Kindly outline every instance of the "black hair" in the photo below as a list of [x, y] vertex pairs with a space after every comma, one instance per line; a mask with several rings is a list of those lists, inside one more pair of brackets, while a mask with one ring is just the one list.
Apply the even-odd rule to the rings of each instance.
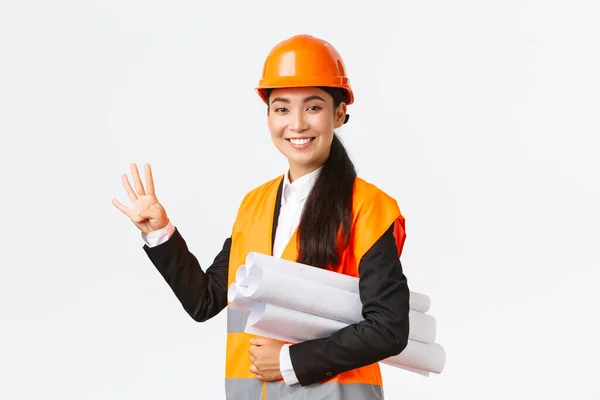
[[[320, 268], [335, 267], [341, 260], [341, 253], [349, 244], [352, 220], [353, 191], [356, 175], [355, 167], [337, 134], [334, 132], [329, 156], [322, 168], [306, 201], [298, 229], [298, 238], [299, 255], [298, 262]], [[332, 96], [335, 110], [347, 98], [343, 89], [326, 87], [319, 87]], [[272, 90], [267, 90], [266, 96], [267, 100]]]

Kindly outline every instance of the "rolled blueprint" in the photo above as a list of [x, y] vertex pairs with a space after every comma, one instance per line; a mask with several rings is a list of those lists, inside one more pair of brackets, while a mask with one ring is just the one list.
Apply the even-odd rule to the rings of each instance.
[[244, 296], [240, 293], [240, 287], [237, 283], [232, 283], [228, 290], [227, 296], [229, 303], [229, 307], [234, 309], [245, 310], [249, 310], [258, 303], [256, 300], [251, 299]]
[[[362, 313], [362, 304], [358, 294], [291, 276], [274, 273], [272, 268], [264, 268], [259, 265], [254, 265], [250, 270], [244, 280], [245, 286], [236, 285], [236, 298], [243, 298], [247, 301], [260, 301], [349, 324], [359, 323], [364, 320]], [[435, 343], [436, 321], [434, 317], [414, 310], [409, 310], [410, 339], [426, 343]]]
[[[239, 268], [236, 274], [236, 282], [242, 285], [246, 286], [246, 280], [255, 266], [259, 266], [273, 274], [284, 276], [292, 276], [349, 292], [359, 294], [359, 280], [358, 278], [324, 269], [312, 267], [308, 265], [287, 260], [255, 252], [249, 252], [246, 259], [245, 265]], [[416, 292], [410, 291], [410, 298], [409, 305], [410, 309], [424, 313], [428, 311], [430, 307], [430, 300], [429, 296]]]
[[269, 336], [275, 339], [295, 343], [312, 339], [328, 337], [333, 333], [349, 325], [349, 324], [311, 314], [289, 309], [268, 303], [263, 302], [259, 302], [252, 308], [247, 321], [246, 332], [256, 334], [255, 328], [263, 332], [269, 332]]
[[[252, 307], [245, 330], [246, 333], [269, 337], [286, 342], [297, 343], [310, 340], [328, 337], [349, 325], [346, 323], [263, 302], [259, 302]], [[429, 372], [441, 373], [445, 363], [445, 350], [437, 343], [427, 344], [409, 339], [406, 348], [399, 354], [381, 361], [383, 363], [396, 367], [404, 368], [425, 375]]]
[[278, 273], [282, 275], [288, 275], [301, 277], [304, 279], [319, 283], [351, 292], [358, 293], [358, 279], [354, 277], [315, 267], [255, 252], [249, 252], [246, 259], [246, 267], [250, 269], [256, 265], [261, 266], [266, 269], [272, 269], [273, 273]]
[[236, 274], [236, 282], [240, 285], [245, 285], [245, 280], [248, 274], [249, 270], [245, 265], [242, 265], [237, 269]]
[[357, 322], [362, 319], [362, 304], [358, 294], [307, 280], [294, 276], [277, 273], [274, 268], [265, 268], [260, 265], [255, 265], [250, 270], [244, 282], [245, 287], [239, 288], [241, 294], [245, 297], [275, 304], [280, 306], [294, 309], [349, 323]]

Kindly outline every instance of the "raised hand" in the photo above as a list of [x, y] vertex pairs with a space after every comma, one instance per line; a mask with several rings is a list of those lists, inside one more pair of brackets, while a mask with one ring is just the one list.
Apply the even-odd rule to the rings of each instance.
[[134, 182], [135, 192], [132, 188], [128, 179], [127, 174], [122, 174], [121, 180], [131, 202], [131, 208], [127, 207], [114, 198], [111, 200], [115, 207], [128, 216], [133, 223], [143, 232], [147, 234], [153, 231], [159, 230], [167, 226], [169, 221], [166, 212], [155, 196], [154, 184], [150, 164], [145, 164], [144, 169], [145, 174], [146, 190], [142, 182], [136, 164], [132, 163], [130, 167], [131, 174]]

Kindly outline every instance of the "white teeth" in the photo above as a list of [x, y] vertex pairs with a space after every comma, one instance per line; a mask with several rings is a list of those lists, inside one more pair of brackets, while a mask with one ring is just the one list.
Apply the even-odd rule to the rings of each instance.
[[310, 139], [290, 139], [290, 142], [293, 144], [297, 145], [301, 145], [309, 143], [312, 140]]

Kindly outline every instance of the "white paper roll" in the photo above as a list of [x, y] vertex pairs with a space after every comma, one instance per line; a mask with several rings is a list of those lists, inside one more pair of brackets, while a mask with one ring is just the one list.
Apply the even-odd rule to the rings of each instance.
[[236, 282], [240, 285], [245, 285], [245, 280], [248, 275], [250, 269], [245, 266], [246, 265], [242, 265], [237, 269], [236, 274]]
[[302, 279], [308, 280], [355, 293], [358, 293], [358, 279], [354, 277], [315, 267], [255, 252], [249, 252], [247, 256], [245, 265], [249, 268], [253, 268], [256, 264], [266, 269], [272, 269], [274, 273], [284, 275], [302, 277]]
[[410, 299], [409, 301], [411, 309], [419, 312], [426, 313], [429, 311], [431, 304], [430, 297], [424, 294], [418, 293], [419, 292], [410, 291]]
[[436, 338], [437, 324], [434, 316], [414, 310], [409, 310], [409, 339], [427, 344], [431, 344], [435, 343]]
[[[362, 313], [362, 303], [358, 294], [327, 286], [292, 276], [278, 274], [273, 272], [273, 268], [264, 268], [259, 265], [254, 265], [245, 278], [244, 282], [245, 286], [237, 288], [241, 295], [254, 300], [264, 302], [350, 324], [358, 323], [364, 320]], [[409, 309], [409, 338], [426, 343], [435, 343], [436, 323], [435, 317]]]
[[342, 322], [325, 318], [311, 314], [289, 309], [268, 303], [263, 302], [259, 302], [252, 307], [247, 322], [247, 328], [258, 329], [263, 332], [267, 332], [277, 337], [269, 336], [276, 339], [295, 343], [307, 340], [306, 338], [319, 338], [326, 337], [348, 325]]
[[398, 355], [386, 359], [381, 362], [393, 366], [407, 366], [418, 369], [422, 371], [427, 371], [439, 374], [444, 369], [446, 354], [445, 356], [445, 351], [441, 345], [437, 343], [429, 344], [425, 344], [420, 342], [409, 340], [405, 349]]
[[[236, 273], [236, 281], [243, 284], [245, 276], [256, 266], [260, 266], [263, 270], [267, 270], [271, 273], [283, 276], [292, 276], [327, 286], [336, 288], [353, 293], [359, 294], [359, 279], [351, 276], [287, 260], [255, 252], [249, 252], [246, 259], [242, 280], [237, 280], [238, 277]], [[428, 311], [430, 307], [430, 299], [427, 295], [411, 291], [410, 294], [410, 309], [424, 313]]]
[[234, 282], [228, 289], [227, 297], [229, 302], [229, 307], [233, 309], [246, 310], [250, 310], [253, 306], [257, 304], [257, 300], [250, 299], [244, 296], [240, 292], [240, 286]]
[[[293, 343], [297, 343], [309, 340], [328, 337], [349, 325], [345, 323], [263, 302], [260, 302], [251, 308], [245, 332]], [[400, 354], [381, 361], [386, 364], [396, 367], [406, 367], [418, 370], [425, 376], [427, 372], [441, 373], [445, 363], [445, 351], [438, 343], [428, 344], [422, 343], [409, 339], [407, 346]]]
[[259, 265], [254, 265], [250, 271], [244, 282], [247, 287], [240, 287], [240, 293], [244, 296], [252, 299], [270, 303], [284, 307], [297, 310], [348, 323], [354, 323], [362, 320], [362, 304], [358, 295], [338, 288], [327, 286], [293, 276], [274, 273], [273, 268], [264, 268]]

